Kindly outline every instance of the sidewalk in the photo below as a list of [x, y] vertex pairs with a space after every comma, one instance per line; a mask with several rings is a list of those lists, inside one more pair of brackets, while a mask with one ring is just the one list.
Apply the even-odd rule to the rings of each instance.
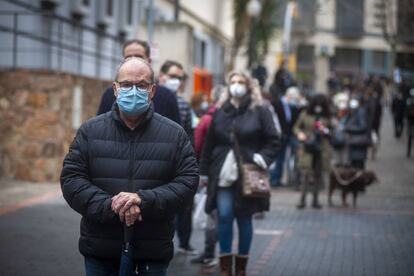
[[[333, 200], [336, 206], [331, 208], [327, 207], [326, 193], [322, 192], [321, 201], [325, 207], [321, 210], [306, 209], [301, 211], [295, 208], [299, 198], [299, 193], [287, 188], [273, 190], [271, 210], [263, 220], [254, 220], [255, 232], [248, 267], [248, 275], [414, 275], [414, 203], [414, 159], [405, 159], [405, 144], [392, 138], [392, 126], [388, 113], [384, 117], [381, 147], [376, 161], [368, 161], [368, 169], [375, 170], [381, 182], [368, 187], [366, 193], [359, 196], [357, 209], [340, 207], [339, 190], [334, 196]], [[205, 268], [189, 263], [191, 257], [176, 254], [169, 271], [171, 275], [216, 275], [218, 268]], [[197, 249], [202, 250], [204, 240], [202, 231], [193, 231], [192, 242]]]
[[[320, 198], [324, 206], [322, 210], [307, 209], [298, 211], [295, 207], [299, 197], [298, 192], [285, 187], [273, 191], [271, 209], [262, 220], [254, 220], [255, 233], [248, 265], [248, 275], [414, 275], [414, 179], [414, 158], [406, 159], [404, 142], [393, 139], [390, 119], [386, 113], [383, 124], [382, 144], [376, 161], [368, 163], [368, 168], [374, 170], [381, 182], [367, 188], [367, 192], [359, 197], [357, 209], [339, 207], [340, 200], [338, 191], [333, 199], [337, 206], [332, 208], [327, 207], [325, 191]], [[69, 208], [62, 198], [58, 183], [31, 183], [0, 180], [0, 275], [22, 275], [21, 267], [28, 267], [31, 275], [82, 275], [84, 270], [82, 259], [77, 249], [80, 216]], [[168, 275], [217, 275], [218, 267], [206, 268], [190, 263], [191, 257], [176, 253], [168, 271]], [[204, 239], [202, 230], [193, 230], [192, 246], [202, 251]]]

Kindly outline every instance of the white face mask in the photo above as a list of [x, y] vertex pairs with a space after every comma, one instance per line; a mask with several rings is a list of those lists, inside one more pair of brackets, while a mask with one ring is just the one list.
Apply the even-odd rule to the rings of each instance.
[[319, 105], [318, 105], [314, 107], [314, 111], [316, 114], [320, 114], [322, 111], [322, 107]]
[[245, 85], [237, 83], [233, 83], [235, 84], [231, 84], [230, 89], [229, 88], [231, 96], [237, 98], [242, 98], [246, 93], [247, 92], [246, 87]]
[[172, 91], [175, 92], [177, 91], [181, 83], [179, 79], [175, 78], [171, 78], [167, 79], [164, 85], [166, 87]]
[[346, 102], [339, 102], [338, 105], [338, 109], [342, 110], [347, 108], [347, 106]]
[[355, 109], [359, 107], [359, 101], [355, 99], [351, 99], [353, 100], [350, 100], [349, 105], [351, 109]]

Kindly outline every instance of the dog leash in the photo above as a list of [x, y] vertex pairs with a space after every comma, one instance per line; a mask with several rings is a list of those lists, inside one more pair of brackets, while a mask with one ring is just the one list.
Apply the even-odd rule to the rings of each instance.
[[362, 176], [363, 172], [362, 170], [358, 170], [353, 176], [351, 179], [347, 180], [341, 178], [338, 171], [340, 169], [332, 169], [333, 173], [334, 173], [335, 177], [339, 183], [340, 184], [344, 186], [348, 186], [351, 183], [357, 179]]

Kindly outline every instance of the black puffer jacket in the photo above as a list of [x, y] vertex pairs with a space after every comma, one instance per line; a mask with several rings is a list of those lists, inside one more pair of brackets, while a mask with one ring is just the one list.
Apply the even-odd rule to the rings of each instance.
[[192, 146], [184, 130], [177, 124], [154, 112], [151, 107], [138, 127], [131, 131], [119, 118], [117, 105], [114, 104], [112, 111], [88, 120], [80, 127], [64, 161], [61, 177], [61, 185], [64, 198], [73, 209], [82, 215], [79, 249], [83, 255], [104, 258], [120, 258], [123, 235], [123, 227], [118, 217], [111, 209], [111, 197], [122, 191], [136, 191], [142, 200], [141, 208], [143, 221], [135, 223], [133, 241], [135, 248], [135, 259], [144, 260], [170, 260], [173, 256], [173, 245], [172, 241], [174, 233], [173, 219], [177, 211], [187, 206], [192, 200], [198, 184], [198, 170]]
[[[206, 210], [209, 213], [216, 208], [216, 196], [220, 171], [228, 152], [234, 148], [233, 140], [231, 137], [232, 127], [236, 131], [242, 157], [244, 162], [249, 163], [253, 163], [253, 156], [255, 152], [261, 154], [268, 166], [273, 162], [280, 147], [280, 141], [277, 135], [272, 117], [270, 111], [266, 108], [262, 106], [257, 106], [252, 109], [250, 96], [245, 96], [238, 110], [228, 101], [224, 103], [223, 107], [217, 109], [213, 117], [205, 142], [200, 163], [200, 174], [208, 176], [209, 180], [207, 195]], [[235, 204], [234, 208], [237, 215], [248, 215], [269, 209], [269, 199], [249, 199], [241, 197], [241, 185], [238, 180], [235, 184], [236, 192]]]

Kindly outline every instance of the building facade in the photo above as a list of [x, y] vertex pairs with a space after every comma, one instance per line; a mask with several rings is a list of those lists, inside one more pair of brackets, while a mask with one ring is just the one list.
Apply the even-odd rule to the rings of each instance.
[[231, 43], [231, 20], [223, 20], [223, 18], [231, 18], [231, 0], [196, 1], [186, 0], [179, 1], [165, 0], [76, 0], [69, 1], [59, 0], [21, 0], [15, 1], [7, 0], [0, 2], [0, 39], [3, 45], [0, 55], [0, 68], [39, 68], [59, 71], [106, 80], [112, 79], [116, 65], [120, 61], [123, 42], [128, 39], [137, 38], [150, 42], [153, 54], [153, 64], [156, 70], [167, 59], [175, 59], [183, 64], [190, 78], [188, 89], [190, 95], [193, 90], [194, 68], [203, 70], [209, 77], [210, 86], [221, 81], [225, 66], [225, 50]]
[[[378, 6], [379, 0], [296, 0], [296, 12], [293, 22], [293, 28], [291, 34], [291, 45], [290, 50], [295, 61], [294, 69], [299, 82], [314, 92], [327, 92], [326, 81], [332, 71], [338, 75], [352, 78], [374, 74], [391, 77], [393, 68], [390, 44], [385, 40], [381, 29], [378, 25]], [[400, 38], [396, 51], [396, 66], [402, 70], [405, 74], [410, 75], [414, 72], [414, 44], [413, 9], [407, 10], [408, 5], [406, 0], [388, 1], [393, 4], [392, 12], [395, 20], [394, 25], [399, 27], [395, 30]], [[281, 55], [281, 39], [277, 36], [273, 42], [272, 49], [266, 65], [274, 71], [277, 69], [278, 59]], [[281, 1], [281, 5], [286, 4], [286, 1]]]

